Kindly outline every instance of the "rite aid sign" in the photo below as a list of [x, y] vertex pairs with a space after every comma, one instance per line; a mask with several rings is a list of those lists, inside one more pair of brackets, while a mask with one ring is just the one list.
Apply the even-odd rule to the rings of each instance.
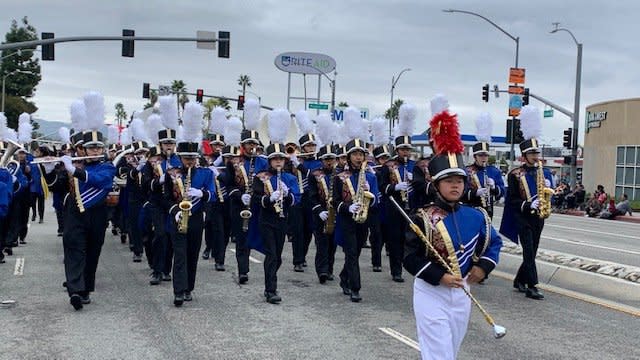
[[285, 72], [291, 73], [310, 74], [316, 74], [328, 73], [332, 71], [336, 68], [336, 63], [334, 59], [327, 55], [323, 54], [300, 52], [288, 52], [277, 55], [274, 62], [277, 68]]

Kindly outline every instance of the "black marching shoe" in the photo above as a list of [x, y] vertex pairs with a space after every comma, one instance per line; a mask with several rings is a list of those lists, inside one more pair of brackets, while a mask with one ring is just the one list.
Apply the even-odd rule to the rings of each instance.
[[157, 285], [161, 283], [162, 278], [160, 273], [155, 273], [155, 272], [151, 274], [150, 281], [149, 280], [150, 285]]
[[121, 233], [120, 238], [121, 244], [126, 244], [127, 239], [127, 235], [125, 233]]
[[381, 266], [373, 266], [372, 270], [374, 271], [372, 272], [382, 272], [382, 270]]
[[319, 280], [320, 284], [325, 284], [328, 278], [328, 274], [324, 273], [320, 273], [322, 274], [319, 274]]
[[117, 228], [112, 226], [111, 231], [111, 232], [113, 236], [117, 236], [118, 235], [118, 231]]
[[351, 295], [351, 291], [349, 287], [347, 285], [341, 284], [340, 285], [342, 289], [343, 294], [346, 295]]
[[306, 261], [305, 260], [302, 264], [302, 267], [307, 267], [308, 266]]
[[81, 295], [81, 303], [85, 305], [86, 305], [91, 303], [91, 299], [89, 294], [85, 294], [87, 295]]
[[162, 281], [167, 281], [167, 282], [172, 280], [172, 278], [170, 274], [163, 274], [162, 277]]
[[404, 281], [404, 280], [401, 275], [394, 275], [393, 274], [392, 279], [394, 282], [403, 283]]
[[248, 278], [249, 279], [247, 274], [240, 274], [238, 280], [239, 284], [244, 284], [248, 282]]
[[76, 311], [77, 311], [83, 308], [82, 301], [82, 297], [78, 294], [72, 294], [70, 298], [70, 303]]
[[141, 255], [137, 254], [134, 254], [133, 257], [133, 262], [134, 262], [138, 263], [142, 261], [142, 259]]
[[544, 299], [544, 295], [541, 293], [539, 291], [536, 287], [526, 288], [526, 297], [529, 298], [536, 300], [540, 300]]
[[209, 249], [205, 249], [202, 255], [202, 259], [204, 260], [208, 260], [210, 256], [210, 251]]
[[173, 302], [175, 307], [181, 307], [183, 304], [185, 300], [185, 297], [183, 293], [179, 293], [181, 294], [176, 294], [174, 298], [174, 302]]
[[186, 291], [184, 294], [184, 301], [192, 301], [193, 299], [191, 293], [192, 292]]
[[330, 273], [329, 275], [328, 273], [327, 280], [329, 281], [333, 281], [334, 279], [334, 275]]
[[271, 292], [265, 292], [265, 295], [264, 293], [267, 302], [272, 304], [276, 304], [280, 303], [282, 299], [281, 298], [277, 293]]
[[294, 271], [297, 272], [304, 272], [304, 270], [302, 264], [297, 264], [295, 265], [294, 266]]
[[20, 238], [19, 243], [25, 245], [23, 244], [27, 244], [26, 240], [25, 239], [21, 239]]
[[39, 220], [39, 224], [43, 224], [43, 222], [44, 222], [42, 218]]
[[351, 291], [350, 298], [351, 301], [354, 302], [360, 302], [362, 299], [362, 297], [360, 296], [358, 291]]
[[4, 253], [3, 255], [1, 251], [0, 254], [0, 264], [5, 263], [4, 257]]
[[513, 286], [516, 289], [521, 293], [525, 293], [527, 290], [526, 286], [522, 283], [514, 283]]
[[226, 269], [225, 270], [225, 266], [224, 264], [216, 263], [215, 263], [214, 267], [216, 271], [225, 271]]
[[7, 255], [8, 256], [12, 256], [13, 254], [12, 248], [10, 247], [6, 247], [4, 250], [4, 251]]

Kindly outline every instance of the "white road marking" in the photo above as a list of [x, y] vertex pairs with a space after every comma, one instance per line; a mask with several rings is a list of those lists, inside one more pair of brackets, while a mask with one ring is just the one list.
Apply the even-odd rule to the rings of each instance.
[[17, 257], [16, 260], [14, 271], [14, 275], [18, 276], [22, 276], [23, 275], [24, 267], [24, 258], [22, 257]]
[[[249, 256], [249, 260], [252, 262], [259, 264], [260, 264], [263, 262], [251, 256]], [[236, 253], [235, 249], [228, 249], [235, 254]]]
[[420, 349], [418, 343], [412, 339], [391, 328], [382, 327], [378, 329], [388, 335], [415, 349], [416, 350], [420, 351]]
[[[640, 237], [631, 235], [627, 235], [623, 234], [606, 232], [581, 228], [578, 228], [548, 223], [550, 222], [545, 222], [545, 227], [551, 227], [571, 230], [580, 231], [598, 234], [611, 236], [616, 237], [623, 237], [633, 239], [640, 240]], [[630, 223], [619, 222], [615, 222], [615, 227], [622, 227], [626, 225], [630, 225]], [[494, 216], [493, 224], [499, 224], [499, 222], [503, 218], [499, 216]], [[612, 224], [614, 223], [610, 220], [597, 219], [589, 218], [589, 221], [596, 220]], [[563, 216], [568, 216], [573, 218], [582, 219], [582, 218], [574, 216], [568, 215]], [[632, 228], [625, 229], [631, 231], [636, 230]]]
[[590, 247], [602, 249], [609, 250], [616, 252], [626, 253], [636, 255], [640, 255], [640, 252], [636, 251], [629, 250], [599, 245], [589, 243], [589, 242], [578, 240], [574, 240], [558, 238], [543, 235], [542, 238], [548, 239], [554, 241], [562, 242], [566, 243], [577, 244]]

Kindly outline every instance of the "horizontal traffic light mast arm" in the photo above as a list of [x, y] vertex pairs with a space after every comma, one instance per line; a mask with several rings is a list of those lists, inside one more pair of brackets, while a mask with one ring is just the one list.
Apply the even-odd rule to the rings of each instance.
[[[573, 112], [554, 103], [540, 96], [536, 95], [531, 92], [529, 92], [529, 96], [536, 99], [541, 102], [557, 110], [562, 113], [571, 118], [573, 118]], [[499, 90], [496, 92], [500, 93], [508, 93], [508, 90]], [[495, 90], [491, 90], [491, 92], [495, 92], [497, 91]]]
[[[229, 101], [237, 102], [239, 100], [236, 98], [230, 98], [222, 96], [218, 96], [210, 95], [203, 94], [202, 96], [208, 98], [214, 98], [221, 99]], [[196, 93], [184, 92], [179, 92], [179, 95], [190, 95], [194, 96], [198, 95]], [[266, 110], [273, 110], [273, 108], [268, 106], [262, 105], [260, 107]], [[160, 91], [157, 89], [149, 89], [155, 91]]]
[[40, 40], [12, 43], [0, 44], [0, 50], [27, 48], [34, 47], [40, 45], [44, 45], [56, 43], [69, 42], [96, 41], [121, 41], [125, 40], [146, 41], [165, 41], [188, 42], [213, 43], [230, 41], [228, 39], [209, 39], [193, 37], [166, 37], [144, 36], [75, 36], [73, 37], [64, 37]]

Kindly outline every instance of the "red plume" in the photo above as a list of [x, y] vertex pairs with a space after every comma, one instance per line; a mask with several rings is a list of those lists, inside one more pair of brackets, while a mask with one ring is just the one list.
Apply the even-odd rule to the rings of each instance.
[[433, 140], [436, 154], [454, 153], [459, 154], [464, 151], [464, 147], [462, 143], [456, 114], [451, 114], [447, 111], [442, 111], [434, 116], [430, 121], [431, 137]]
[[212, 150], [208, 140], [203, 140], [201, 144], [202, 146], [202, 151], [203, 155], [210, 155], [212, 154]]

